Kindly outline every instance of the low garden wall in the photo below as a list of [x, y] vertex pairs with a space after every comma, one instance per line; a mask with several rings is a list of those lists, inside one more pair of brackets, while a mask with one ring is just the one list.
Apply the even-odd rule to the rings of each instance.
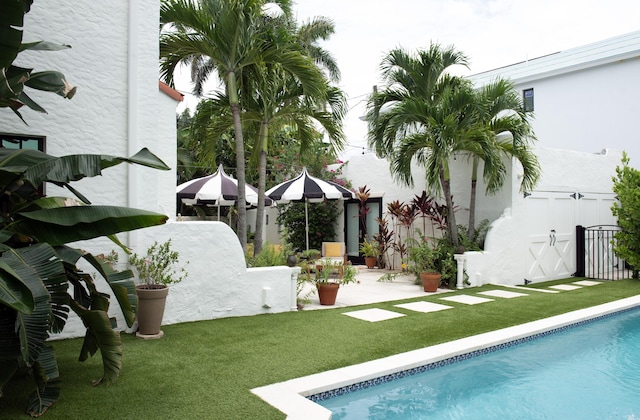
[[[274, 313], [296, 310], [296, 283], [299, 269], [282, 266], [247, 269], [243, 252], [235, 233], [225, 223], [200, 221], [181, 222], [169, 221], [167, 224], [130, 233], [128, 242], [133, 251], [142, 255], [155, 240], [162, 243], [168, 239], [172, 240], [172, 249], [180, 253], [180, 261], [190, 261], [187, 266], [188, 276], [183, 282], [171, 286], [167, 300], [163, 325], [227, 317]], [[63, 332], [52, 337], [56, 339], [84, 336], [85, 330], [81, 321], [72, 313]], [[117, 319], [119, 329], [125, 329], [126, 324], [113, 296], [109, 314]], [[81, 247], [97, 254], [105, 252], [116, 247], [95, 249], [93, 243], [87, 242]], [[97, 287], [102, 292], [111, 291], [104, 280], [97, 279]], [[126, 269], [126, 264], [120, 264], [119, 269]], [[126, 257], [121, 252], [120, 259], [126, 261]], [[128, 333], [136, 330], [126, 329]]]

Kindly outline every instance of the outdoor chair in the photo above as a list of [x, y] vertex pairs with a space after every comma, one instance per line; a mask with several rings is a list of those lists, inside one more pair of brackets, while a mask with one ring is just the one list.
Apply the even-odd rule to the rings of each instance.
[[321, 252], [321, 260], [324, 261], [328, 260], [330, 262], [334, 264], [339, 265], [339, 273], [341, 279], [343, 275], [343, 267], [346, 263], [347, 259], [346, 250], [346, 246], [344, 242], [323, 242]]

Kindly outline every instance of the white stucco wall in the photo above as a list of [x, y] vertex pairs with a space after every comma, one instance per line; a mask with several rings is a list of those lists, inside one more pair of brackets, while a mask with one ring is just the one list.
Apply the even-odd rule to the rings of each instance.
[[[526, 274], [526, 259], [528, 235], [527, 227], [534, 215], [527, 214], [527, 199], [518, 190], [516, 181], [521, 175], [521, 169], [515, 168], [512, 189], [512, 204], [491, 226], [485, 242], [485, 250], [481, 252], [467, 252], [467, 272], [471, 286], [478, 286], [489, 283], [512, 284], [522, 284]], [[575, 192], [612, 195], [612, 178], [615, 174], [615, 168], [620, 162], [622, 153], [617, 151], [608, 151], [603, 154], [594, 154], [538, 147], [535, 152], [539, 159], [543, 175], [534, 192], [562, 192], [571, 193]], [[606, 220], [611, 215], [601, 214], [598, 218]]]
[[[163, 325], [227, 317], [296, 311], [296, 284], [299, 268], [291, 268], [284, 266], [247, 269], [241, 247], [236, 235], [225, 223], [200, 221], [188, 222], [176, 222], [172, 221], [168, 224], [138, 231], [137, 246], [134, 251], [142, 254], [155, 240], [161, 243], [172, 238], [172, 248], [179, 253], [181, 263], [187, 262], [188, 277], [182, 282], [171, 286], [166, 305]], [[63, 332], [52, 338], [56, 339], [83, 336], [85, 330], [80, 320], [72, 313]], [[112, 295], [109, 315], [117, 319], [119, 329], [128, 331], [121, 312]], [[102, 292], [110, 292], [109, 286], [99, 277], [96, 281], [98, 289]], [[91, 243], [86, 242], [83, 247], [91, 251]], [[126, 261], [126, 257], [121, 251], [119, 260]], [[119, 264], [119, 269], [125, 269], [127, 264]]]

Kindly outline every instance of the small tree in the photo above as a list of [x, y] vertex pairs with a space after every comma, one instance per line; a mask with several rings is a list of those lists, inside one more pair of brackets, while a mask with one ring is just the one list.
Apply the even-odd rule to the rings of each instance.
[[617, 177], [613, 177], [614, 186], [613, 190], [618, 197], [618, 202], [614, 202], [612, 209], [613, 215], [618, 218], [618, 223], [622, 230], [615, 234], [614, 252], [632, 266], [634, 271], [633, 277], [637, 279], [640, 265], [640, 171], [629, 166], [629, 157], [623, 152], [622, 165], [616, 168]]

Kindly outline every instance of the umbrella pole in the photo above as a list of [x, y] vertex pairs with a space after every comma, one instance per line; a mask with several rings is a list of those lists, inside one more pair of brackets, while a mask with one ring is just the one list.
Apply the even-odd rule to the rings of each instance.
[[308, 212], [308, 201], [305, 197], [305, 217], [306, 225], [305, 223], [306, 233], [306, 249], [308, 252], [309, 248], [309, 231]]
[[218, 202], [217, 211], [217, 221], [220, 221], [220, 205]]

